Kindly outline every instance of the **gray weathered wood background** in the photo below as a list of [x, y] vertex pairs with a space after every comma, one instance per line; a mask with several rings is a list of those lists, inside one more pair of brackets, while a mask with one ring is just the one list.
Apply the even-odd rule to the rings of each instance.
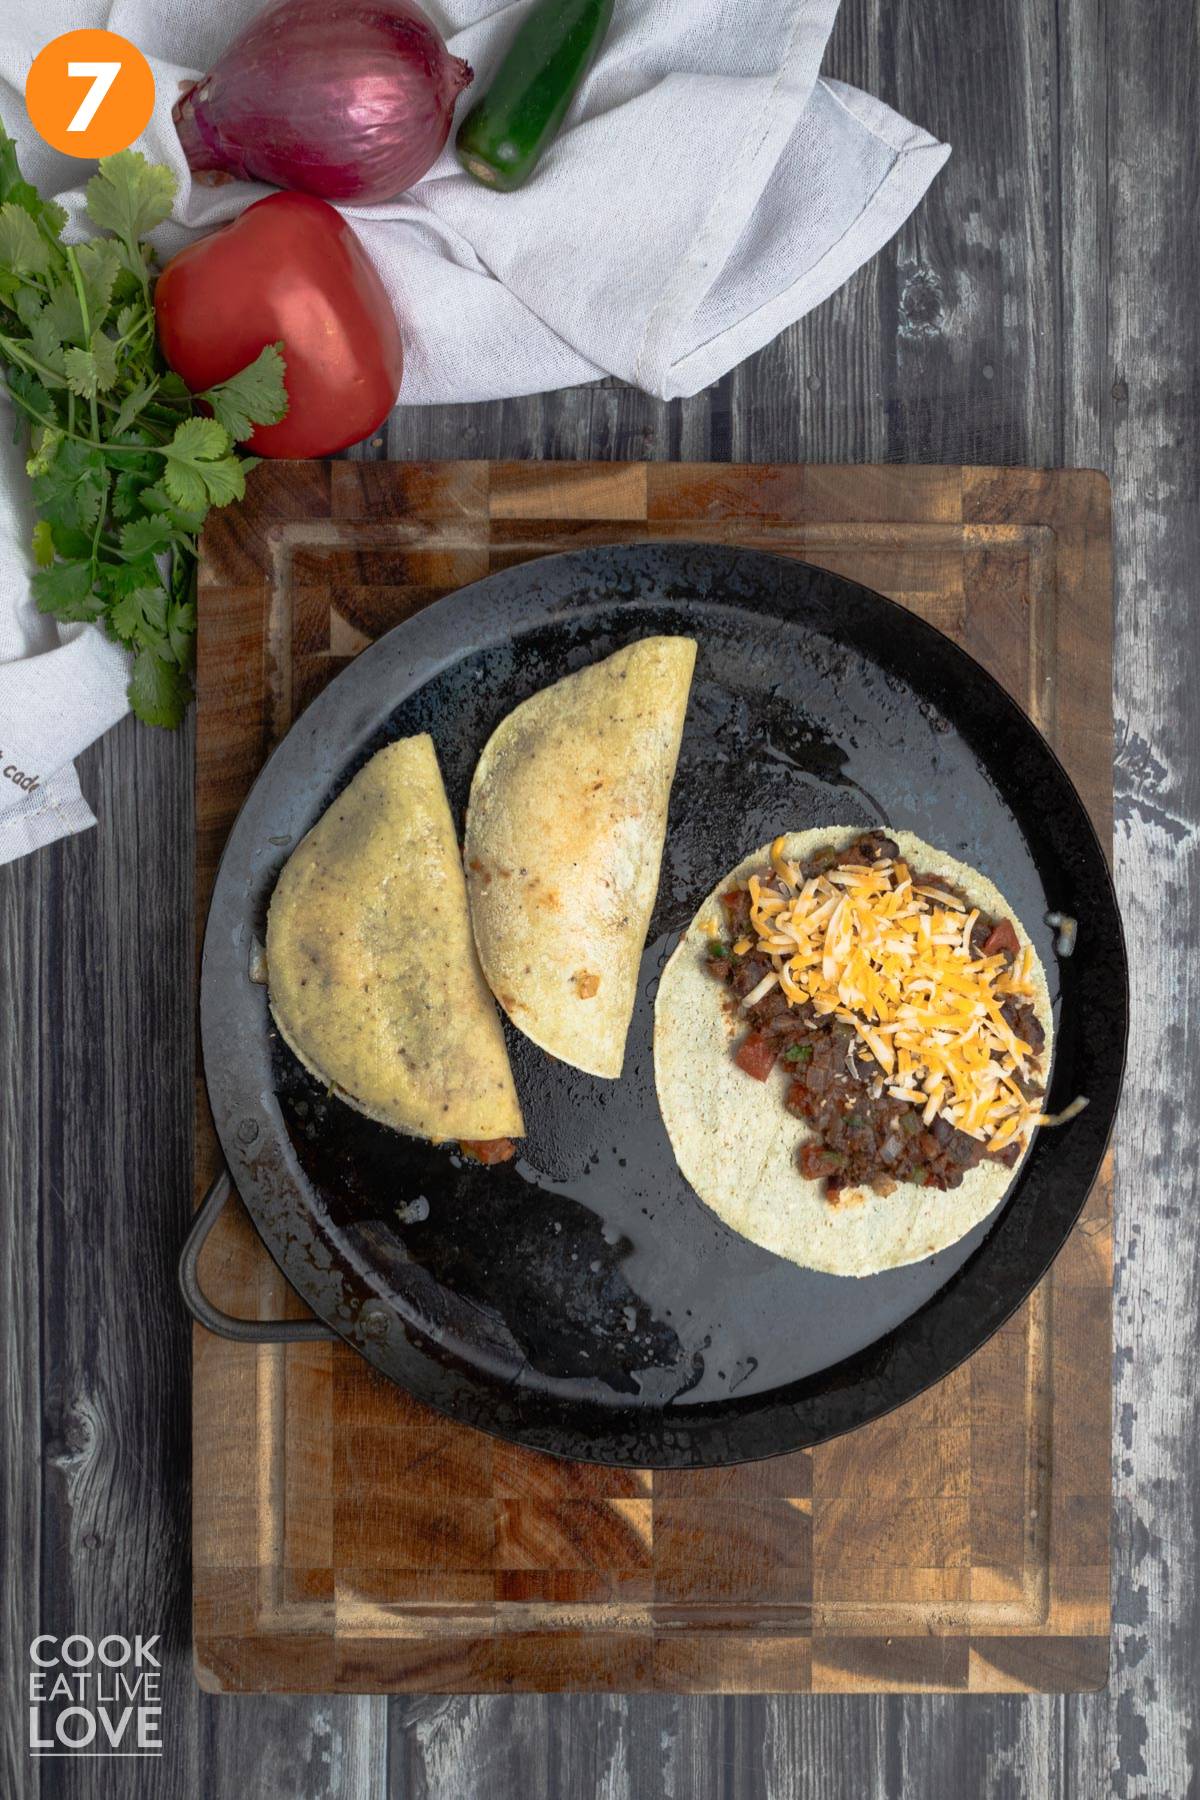
[[[5, 1570], [0, 1630], [0, 1796], [243, 1799], [526, 1800], [847, 1796], [1144, 1796], [1172, 1800], [1200, 1794], [1200, 1610], [1196, 1594], [1200, 1274], [1193, 1119], [1200, 1066], [1196, 856], [1200, 795], [1196, 572], [1200, 565], [1200, 217], [1200, 31], [1189, 0], [845, 0], [826, 68], [877, 93], [955, 145], [953, 160], [895, 242], [825, 306], [706, 394], [668, 407], [613, 385], [506, 403], [395, 414], [387, 455], [952, 461], [1102, 466], [1113, 477], [1117, 536], [1117, 862], [1136, 968], [1135, 1032], [1118, 1158], [1113, 1675], [1108, 1693], [1079, 1699], [805, 1698], [207, 1699], [193, 1689], [188, 1656], [188, 1340], [172, 1270], [189, 1211], [193, 1022], [191, 983], [191, 739], [122, 726], [83, 761], [99, 829], [0, 872], [0, 1528]], [[22, 1693], [30, 1639], [37, 1632], [161, 1631], [169, 1650], [163, 1762], [28, 1762]]]

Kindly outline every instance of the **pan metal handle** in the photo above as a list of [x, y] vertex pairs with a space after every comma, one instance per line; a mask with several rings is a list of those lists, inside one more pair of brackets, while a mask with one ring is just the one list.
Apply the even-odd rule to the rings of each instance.
[[339, 1335], [318, 1319], [265, 1321], [238, 1318], [215, 1306], [202, 1291], [198, 1271], [199, 1258], [204, 1244], [234, 1190], [228, 1169], [223, 1169], [213, 1182], [196, 1215], [181, 1252], [178, 1270], [180, 1288], [185, 1304], [195, 1320], [212, 1333], [234, 1341], [253, 1344], [273, 1344], [335, 1340]]

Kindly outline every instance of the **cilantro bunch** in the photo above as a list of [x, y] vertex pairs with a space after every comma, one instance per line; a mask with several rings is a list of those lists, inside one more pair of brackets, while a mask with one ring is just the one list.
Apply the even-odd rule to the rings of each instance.
[[257, 459], [234, 453], [234, 442], [283, 417], [287, 406], [281, 345], [267, 346], [249, 367], [197, 397], [167, 367], [157, 347], [152, 292], [155, 253], [142, 239], [168, 216], [177, 183], [172, 172], [129, 150], [103, 160], [86, 190], [87, 217], [102, 235], [73, 246], [61, 241], [67, 215], [20, 177], [13, 143], [0, 125], [0, 355], [12, 401], [30, 425], [30, 473], [35, 510], [33, 591], [39, 610], [63, 621], [95, 621], [133, 653], [129, 698], [136, 715], [149, 724], [178, 725], [190, 696], [196, 615], [194, 589], [196, 538], [209, 507], [243, 498], [246, 472]]

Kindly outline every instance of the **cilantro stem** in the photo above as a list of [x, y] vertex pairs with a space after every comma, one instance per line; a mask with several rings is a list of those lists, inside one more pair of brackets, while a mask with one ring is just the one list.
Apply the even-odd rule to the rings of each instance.
[[104, 474], [104, 485], [98, 506], [96, 522], [93, 534], [90, 558], [93, 581], [98, 577], [98, 556], [103, 525], [107, 516], [111, 479], [106, 468]]
[[[49, 298], [52, 290], [50, 284], [43, 280], [41, 276], [30, 270], [22, 269], [17, 276], [20, 285], [38, 290]], [[13, 300], [10, 296], [2, 302], [11, 312], [16, 310]]]
[[[85, 289], [75, 250], [72, 246], [66, 246], [65, 253], [72, 277], [80, 308], [85, 346], [91, 344], [91, 325]], [[99, 439], [99, 416], [95, 393], [90, 397], [90, 408], [93, 439], [98, 443]]]
[[[53, 256], [61, 262], [64, 252], [64, 247], [61, 242], [60, 229], [52, 229], [40, 209], [31, 213], [36, 227], [50, 247]], [[30, 209], [26, 206], [25, 210], [29, 213]], [[49, 293], [49, 283], [46, 289]]]
[[[59, 372], [51, 369], [34, 357], [17, 341], [0, 334], [0, 352], [11, 361], [51, 381], [65, 385]], [[78, 441], [92, 443], [94, 447], [103, 447], [99, 436], [91, 440], [79, 437], [73, 430], [73, 411], [74, 395], [69, 392], [69, 427], [64, 434]], [[99, 395], [94, 402], [109, 412], [118, 413], [121, 409], [121, 400]], [[118, 440], [108, 440], [114, 448], [149, 449], [154, 447], [126, 444]], [[48, 423], [44, 416], [35, 412], [26, 405], [23, 409], [42, 424]], [[54, 429], [62, 429], [55, 420]], [[12, 395], [17, 401], [21, 404], [18, 396]], [[176, 421], [172, 420], [172, 430]]]
[[[69, 408], [69, 423], [65, 431], [58, 419], [44, 414], [27, 401], [16, 391], [10, 387], [9, 392], [10, 397], [27, 416], [44, 427], [74, 441], [95, 449], [101, 447], [97, 439], [83, 436], [73, 429], [74, 420], [73, 395], [68, 394]], [[135, 446], [140, 449], [145, 447]]]
[[[44, 414], [10, 387], [9, 396], [30, 419], [72, 441], [106, 452], [124, 452], [132, 454], [165, 454], [165, 446], [114, 439], [102, 439], [98, 436], [88, 437], [74, 430], [73, 405], [69, 405], [69, 424], [65, 429], [57, 418]], [[74, 396], [68, 393], [68, 403], [73, 402]]]
[[133, 322], [126, 331], [117, 335], [114, 341], [115, 346], [119, 348], [131, 343], [134, 338], [140, 335], [144, 335], [144, 328], [147, 322], [143, 317], [139, 316]]
[[153, 304], [146, 262], [139, 243], [136, 239], [123, 238], [131, 260], [137, 263], [143, 293], [146, 315], [153, 319]]
[[59, 372], [51, 369], [29, 353], [20, 342], [0, 333], [0, 349], [7, 358], [54, 382], [63, 383], [63, 377]]
[[177, 604], [185, 603], [195, 578], [196, 540], [190, 535], [174, 545], [171, 554], [171, 565], [169, 575], [169, 587], [172, 600]]

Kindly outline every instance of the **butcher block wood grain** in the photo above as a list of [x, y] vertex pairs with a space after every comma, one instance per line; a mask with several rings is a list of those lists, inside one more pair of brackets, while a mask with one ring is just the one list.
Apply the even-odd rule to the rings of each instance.
[[[194, 1334], [194, 1629], [197, 1672], [205, 1688], [236, 1691], [1015, 1692], [1096, 1689], [1108, 1670], [1112, 1250], [1107, 1176], [1046, 1280], [1019, 1314], [968, 1363], [901, 1411], [814, 1451], [722, 1471], [650, 1473], [565, 1464], [457, 1427], [417, 1405], [341, 1344], [254, 1348]], [[700, 539], [759, 546], [820, 564], [885, 591], [966, 645], [1020, 700], [1066, 761], [1106, 842], [1112, 837], [1110, 498], [1102, 475], [987, 468], [700, 464], [349, 463], [260, 466], [242, 508], [213, 515], [202, 546], [197, 742], [197, 928], [231, 820], [266, 755], [323, 684], [383, 631], [446, 592], [526, 558], [613, 540]], [[252, 1317], [301, 1310], [238, 1208], [211, 1238], [201, 1273], [218, 1303]], [[203, 1188], [218, 1165], [202, 1089], [197, 1106], [197, 1186]]]

